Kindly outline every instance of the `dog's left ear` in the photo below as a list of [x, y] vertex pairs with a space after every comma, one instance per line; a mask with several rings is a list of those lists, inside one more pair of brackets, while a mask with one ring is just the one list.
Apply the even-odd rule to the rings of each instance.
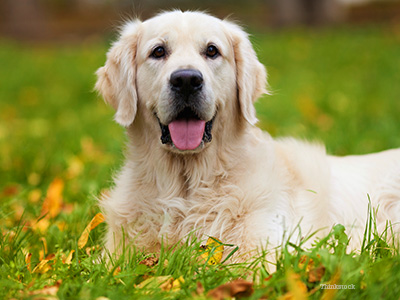
[[254, 102], [263, 94], [268, 93], [267, 88], [267, 75], [265, 67], [259, 61], [248, 37], [248, 34], [242, 30], [240, 26], [228, 21], [222, 21], [226, 27], [229, 38], [230, 37], [234, 53], [234, 57], [236, 65], [236, 77], [240, 109], [242, 114], [246, 121], [253, 125], [257, 122], [256, 112], [254, 106]]
[[115, 121], [121, 125], [127, 127], [132, 123], [136, 115], [137, 109], [137, 103], [138, 99], [136, 87], [136, 67], [135, 65], [137, 45], [139, 33], [139, 29], [141, 22], [137, 20], [126, 24], [122, 30], [119, 40], [114, 43], [107, 54], [107, 60], [104, 66], [98, 69], [96, 73], [98, 78], [96, 83], [95, 88], [103, 97], [105, 101], [109, 104], [116, 110]]

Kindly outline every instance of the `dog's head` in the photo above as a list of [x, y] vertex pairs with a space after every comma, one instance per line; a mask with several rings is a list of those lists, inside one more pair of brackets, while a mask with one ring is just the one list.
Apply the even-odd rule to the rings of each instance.
[[[198, 152], [207, 147], [212, 140], [213, 134], [217, 134], [224, 126], [223, 122], [229, 118], [254, 124], [257, 120], [253, 103], [265, 91], [266, 81], [265, 68], [258, 60], [246, 33], [238, 26], [230, 22], [218, 19], [199, 12], [186, 12], [174, 11], [161, 14], [144, 22], [137, 20], [127, 23], [122, 29], [119, 40], [115, 42], [107, 55], [107, 63], [97, 71], [98, 78], [96, 89], [103, 95], [104, 99], [116, 109], [115, 121], [124, 126], [135, 126], [134, 121], [137, 114], [142, 114], [144, 122], [148, 125], [146, 130], [153, 130], [160, 140], [160, 144], [168, 150], [180, 153], [189, 153]], [[215, 122], [220, 128], [216, 129]]]

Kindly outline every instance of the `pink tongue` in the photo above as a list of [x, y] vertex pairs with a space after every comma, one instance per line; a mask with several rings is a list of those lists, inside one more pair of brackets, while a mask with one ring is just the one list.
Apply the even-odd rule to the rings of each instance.
[[176, 148], [180, 150], [193, 150], [197, 148], [200, 144], [204, 135], [205, 125], [206, 122], [202, 120], [189, 120], [183, 119], [181, 120], [176, 120], [170, 123], [168, 126], [172, 140]]

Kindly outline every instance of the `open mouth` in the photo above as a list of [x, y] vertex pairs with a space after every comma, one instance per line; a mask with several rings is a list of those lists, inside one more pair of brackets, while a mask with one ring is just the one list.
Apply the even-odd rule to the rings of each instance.
[[211, 132], [214, 119], [206, 122], [206, 121], [200, 119], [193, 110], [188, 107], [181, 111], [174, 120], [167, 125], [162, 124], [159, 120], [159, 122], [161, 129], [161, 142], [164, 144], [170, 145], [182, 151], [190, 150], [194, 150], [203, 144], [211, 142], [212, 138]]

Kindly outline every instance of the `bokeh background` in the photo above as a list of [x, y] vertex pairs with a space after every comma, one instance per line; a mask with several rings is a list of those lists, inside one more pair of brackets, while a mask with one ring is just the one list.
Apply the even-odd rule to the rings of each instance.
[[23, 212], [37, 216], [47, 186], [57, 177], [65, 182], [65, 201], [79, 205], [88, 202], [94, 204], [96, 195], [112, 184], [112, 174], [121, 166], [125, 138], [123, 129], [112, 122], [113, 111], [92, 90], [96, 79], [94, 73], [105, 61], [105, 53], [115, 37], [115, 30], [122, 20], [136, 16], [145, 19], [162, 10], [172, 8], [205, 10], [221, 18], [229, 16], [241, 24], [248, 31], [260, 59], [267, 67], [272, 95], [258, 100], [257, 107], [260, 127], [268, 131], [275, 137], [290, 135], [326, 143], [329, 153], [339, 155], [367, 153], [400, 146], [400, 1], [326, 0], [251, 0], [217, 1], [213, 0], [193, 1], [186, 0], [166, 1], [155, 0], [143, 1], [113, 0], [0, 0], [0, 198], [2, 202], [1, 219], [11, 214], [14, 221]]

